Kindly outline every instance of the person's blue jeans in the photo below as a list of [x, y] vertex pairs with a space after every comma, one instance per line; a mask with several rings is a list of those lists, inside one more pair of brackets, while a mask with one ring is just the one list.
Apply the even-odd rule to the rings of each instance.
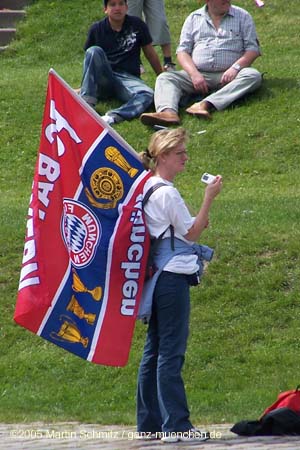
[[137, 405], [137, 428], [139, 432], [183, 432], [193, 428], [189, 419], [189, 411], [186, 398], [185, 389], [181, 373], [184, 361], [189, 331], [190, 299], [187, 276], [163, 271], [158, 279], [154, 293], [152, 315], [150, 321], [143, 355], [138, 374]]
[[115, 117], [116, 122], [123, 120], [129, 120], [137, 117], [150, 107], [153, 102], [154, 92], [143, 80], [126, 72], [119, 72], [113, 71], [104, 51], [101, 47], [93, 46], [86, 50], [84, 61], [83, 72], [80, 95], [84, 99], [90, 104], [96, 105], [97, 101], [113, 97], [124, 103], [123, 105], [116, 109], [109, 111], [109, 114]]

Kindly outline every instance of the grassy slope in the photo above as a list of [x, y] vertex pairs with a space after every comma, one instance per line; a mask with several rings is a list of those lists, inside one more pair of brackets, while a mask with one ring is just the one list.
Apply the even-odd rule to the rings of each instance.
[[[216, 422], [255, 418], [273, 401], [279, 390], [291, 389], [298, 384], [299, 318], [299, 152], [298, 148], [300, 112], [299, 99], [298, 0], [290, 0], [284, 9], [281, 0], [266, 0], [265, 9], [257, 9], [250, 0], [246, 4], [240, 0], [235, 3], [247, 8], [254, 15], [264, 55], [254, 66], [266, 73], [264, 86], [258, 93], [223, 112], [215, 115], [210, 124], [182, 114], [183, 124], [190, 132], [189, 154], [191, 159], [187, 171], [178, 180], [177, 184], [189, 204], [195, 208], [199, 206], [203, 191], [199, 178], [202, 172], [222, 173], [225, 181], [224, 189], [212, 211], [210, 227], [202, 241], [216, 249], [215, 257], [200, 287], [192, 291], [193, 310], [191, 321], [191, 334], [184, 372], [193, 422]], [[82, 47], [89, 24], [101, 15], [101, 1], [41, 0], [34, 2], [25, 21], [19, 27], [18, 39], [5, 54], [0, 55], [0, 187], [1, 263], [0, 284], [1, 306], [0, 331], [0, 421], [75, 420], [108, 423], [135, 423], [135, 382], [145, 334], [145, 327], [138, 322], [128, 366], [122, 369], [96, 366], [81, 360], [46, 342], [14, 324], [12, 320], [18, 283], [29, 196], [39, 139], [48, 70], [52, 66], [72, 87], [80, 84], [83, 52]], [[194, 1], [165, 0], [175, 50], [183, 18], [196, 7]], [[146, 147], [151, 131], [136, 121], [116, 125], [117, 131], [138, 151]], [[146, 62], [146, 80], [154, 87], [154, 77]], [[197, 131], [207, 129], [206, 134], [198, 135]]]

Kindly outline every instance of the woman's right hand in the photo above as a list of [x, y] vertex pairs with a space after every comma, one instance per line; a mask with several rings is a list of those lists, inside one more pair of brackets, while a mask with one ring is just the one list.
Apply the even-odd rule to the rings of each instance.
[[221, 175], [217, 175], [215, 179], [212, 183], [208, 184], [205, 190], [205, 196], [209, 198], [211, 200], [215, 198], [220, 192], [222, 188], [223, 180]]
[[201, 207], [198, 213], [192, 226], [188, 231], [188, 232], [184, 237], [188, 240], [193, 241], [197, 241], [201, 235], [202, 231], [208, 226], [209, 222], [209, 211], [212, 203], [214, 199], [220, 192], [222, 188], [222, 175], [217, 175], [215, 179], [212, 183], [208, 184], [205, 190], [204, 199]]

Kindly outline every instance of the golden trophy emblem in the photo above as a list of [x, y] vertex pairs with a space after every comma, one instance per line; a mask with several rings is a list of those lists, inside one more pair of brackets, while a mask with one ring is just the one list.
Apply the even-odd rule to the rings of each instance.
[[75, 292], [82, 293], [87, 293], [91, 294], [91, 295], [95, 301], [99, 301], [101, 299], [102, 293], [102, 287], [98, 286], [91, 290], [86, 287], [79, 277], [76, 271], [73, 268], [73, 283], [72, 288]]
[[124, 189], [122, 181], [120, 177], [117, 172], [109, 168], [97, 168], [93, 173], [90, 180], [91, 193], [88, 188], [85, 188], [85, 192], [90, 203], [95, 207], [104, 209], [108, 209], [115, 208], [118, 201], [122, 197], [124, 193]]
[[96, 317], [96, 314], [88, 313], [86, 313], [75, 297], [74, 295], [73, 295], [67, 307], [67, 310], [72, 312], [73, 313], [78, 317], [81, 319], [85, 319], [88, 324], [93, 325], [95, 321]]
[[63, 342], [76, 343], [80, 343], [86, 348], [88, 345], [89, 340], [88, 337], [82, 337], [80, 331], [77, 326], [72, 320], [72, 319], [67, 316], [61, 316], [60, 319], [61, 321], [64, 317], [68, 320], [64, 320], [63, 324], [62, 324], [60, 329], [57, 333], [53, 331], [50, 334], [51, 338], [58, 341]]
[[111, 146], [106, 148], [105, 153], [106, 158], [110, 161], [111, 161], [126, 172], [132, 178], [138, 173], [138, 169], [132, 167], [127, 161], [121, 153], [116, 147]]

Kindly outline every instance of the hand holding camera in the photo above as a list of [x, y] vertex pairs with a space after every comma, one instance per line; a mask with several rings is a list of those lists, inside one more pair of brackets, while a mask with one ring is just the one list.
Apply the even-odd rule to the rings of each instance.
[[212, 198], [216, 197], [218, 195], [222, 188], [222, 176], [220, 175], [215, 176], [206, 172], [207, 173], [202, 174], [201, 181], [208, 185], [205, 191], [206, 195], [207, 195]]
[[201, 178], [201, 181], [205, 183], [206, 184], [211, 184], [216, 178], [216, 176], [210, 174], [206, 172], [206, 173], [203, 174]]

